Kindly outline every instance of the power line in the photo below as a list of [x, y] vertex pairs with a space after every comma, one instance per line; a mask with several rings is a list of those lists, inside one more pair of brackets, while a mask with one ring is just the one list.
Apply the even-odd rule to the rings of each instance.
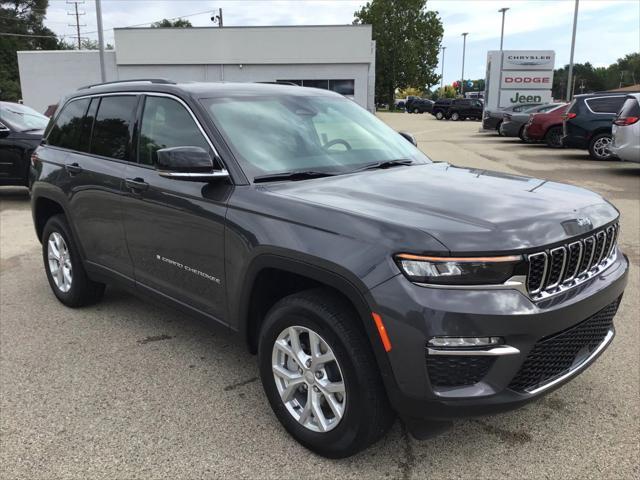
[[[78, 48], [80, 51], [81, 47], [81, 41], [80, 28], [81, 26], [86, 27], [86, 25], [80, 25], [79, 17], [86, 14], [83, 10], [82, 12], [78, 10], [78, 4], [84, 4], [84, 0], [77, 0], [73, 1], [71, 0], [67, 0], [67, 4], [71, 5], [73, 3], [75, 12], [67, 12], [67, 15], [74, 15], [76, 20], [75, 27], [76, 27]], [[72, 27], [75, 25], [69, 24], [67, 25]]]

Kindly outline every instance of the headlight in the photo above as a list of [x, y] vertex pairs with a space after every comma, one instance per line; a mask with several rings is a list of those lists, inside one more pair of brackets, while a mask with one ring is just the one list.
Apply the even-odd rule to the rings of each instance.
[[421, 256], [409, 254], [399, 254], [394, 257], [400, 269], [409, 280], [415, 283], [422, 283], [446, 285], [468, 285], [501, 284], [516, 274], [527, 274], [523, 262], [522, 256], [516, 255], [489, 257], [441, 257]]

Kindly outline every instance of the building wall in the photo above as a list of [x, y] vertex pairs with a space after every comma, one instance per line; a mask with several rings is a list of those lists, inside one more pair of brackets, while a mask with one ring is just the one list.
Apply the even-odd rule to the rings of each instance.
[[[288, 80], [354, 80], [354, 100], [367, 109], [374, 111], [375, 69], [375, 44], [371, 39], [371, 26], [324, 26], [320, 27], [242, 27], [175, 29], [116, 29], [115, 37], [116, 51], [105, 51], [106, 81], [142, 78], [168, 78], [176, 81], [233, 82], [246, 82]], [[99, 55], [97, 51], [30, 51], [17, 53], [24, 103], [41, 112], [79, 87], [100, 82]]]

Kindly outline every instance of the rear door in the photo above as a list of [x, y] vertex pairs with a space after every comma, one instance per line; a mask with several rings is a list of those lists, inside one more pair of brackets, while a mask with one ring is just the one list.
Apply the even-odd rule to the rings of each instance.
[[137, 138], [138, 163], [127, 164], [125, 173], [124, 222], [129, 251], [133, 259], [136, 281], [140, 286], [160, 293], [224, 322], [224, 238], [226, 205], [231, 185], [225, 182], [211, 183], [171, 179], [160, 176], [156, 169], [157, 151], [162, 148], [184, 146], [198, 146], [213, 153], [213, 148], [187, 104], [176, 97], [158, 94], [147, 94], [142, 105]]
[[67, 116], [64, 109], [60, 115], [64, 121], [57, 122], [49, 137], [49, 142], [63, 146], [69, 150], [64, 162], [68, 185], [69, 203], [75, 228], [85, 253], [88, 266], [119, 274], [125, 280], [133, 281], [133, 266], [127, 250], [122, 221], [122, 203], [124, 171], [131, 154], [131, 136], [138, 95], [117, 94], [78, 99], [65, 106], [71, 110]]

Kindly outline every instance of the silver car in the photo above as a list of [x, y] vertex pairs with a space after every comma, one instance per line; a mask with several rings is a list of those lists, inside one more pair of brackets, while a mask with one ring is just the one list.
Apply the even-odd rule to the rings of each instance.
[[640, 163], [640, 92], [628, 95], [622, 107], [613, 122], [612, 131], [612, 143], [609, 148], [610, 152], [621, 160]]

